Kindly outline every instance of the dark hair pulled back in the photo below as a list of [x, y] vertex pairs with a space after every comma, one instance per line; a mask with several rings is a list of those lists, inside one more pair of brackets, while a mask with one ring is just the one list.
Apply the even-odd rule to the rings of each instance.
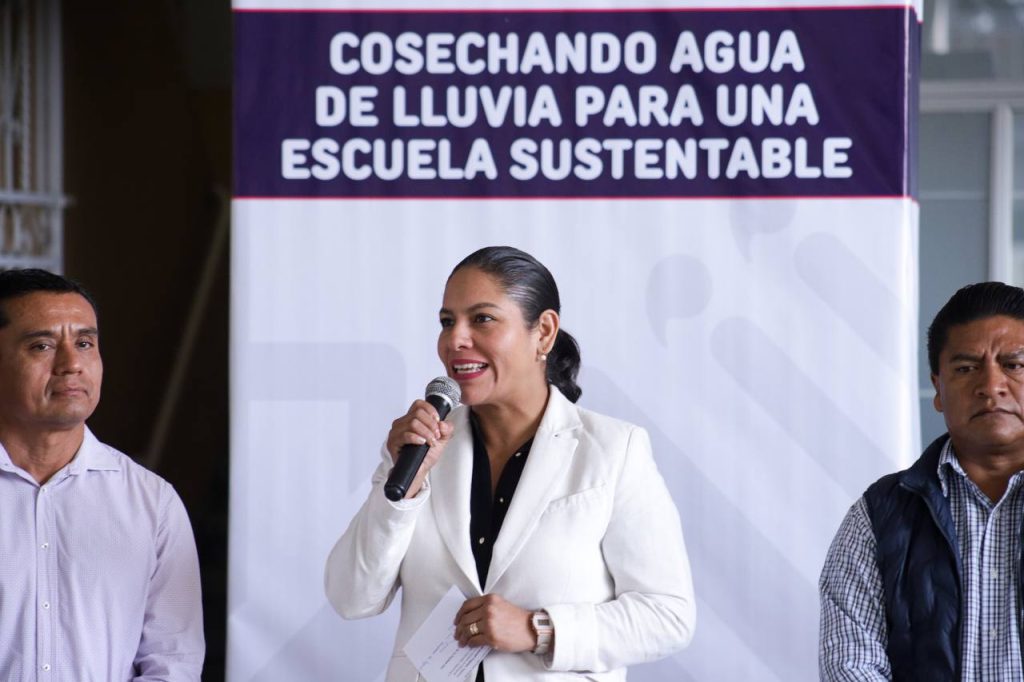
[[[469, 267], [476, 268], [494, 277], [501, 285], [507, 295], [518, 304], [527, 324], [533, 327], [543, 312], [550, 309], [560, 314], [560, 299], [556, 283], [549, 270], [532, 256], [516, 248], [507, 246], [490, 246], [475, 251], [455, 266], [449, 278], [461, 269]], [[568, 332], [559, 328], [554, 344], [548, 354], [546, 369], [547, 380], [572, 402], [576, 403], [582, 392], [576, 381], [581, 362], [579, 346], [576, 341]]]

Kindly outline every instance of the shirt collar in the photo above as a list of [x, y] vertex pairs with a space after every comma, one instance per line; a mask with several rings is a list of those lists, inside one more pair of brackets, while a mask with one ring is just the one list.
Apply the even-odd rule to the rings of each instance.
[[99, 441], [86, 426], [83, 441], [75, 456], [68, 465], [68, 474], [78, 474], [88, 470], [103, 471], [116, 471], [121, 469], [121, 464], [110, 448]]
[[952, 439], [948, 439], [940, 452], [938, 463], [937, 472], [943, 496], [948, 498], [948, 491], [949, 477], [951, 472], [961, 477], [966, 479], [967, 475], [956, 456], [952, 447]]
[[10, 470], [14, 468], [13, 463], [8, 453], [1, 443], [0, 445], [0, 469], [5, 470]]
[[[83, 441], [80, 447], [70, 462], [64, 469], [68, 475], [76, 475], [88, 470], [111, 471], [121, 470], [121, 465], [117, 458], [110, 449], [99, 441], [89, 429], [85, 426]], [[12, 461], [9, 454], [0, 443], [0, 470], [9, 471], [21, 470]]]

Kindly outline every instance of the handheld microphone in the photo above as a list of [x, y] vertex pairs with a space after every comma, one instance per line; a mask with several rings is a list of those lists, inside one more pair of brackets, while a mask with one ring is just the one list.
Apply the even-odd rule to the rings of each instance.
[[[406, 444], [400, 448], [398, 459], [389, 475], [384, 487], [385, 496], [390, 500], [397, 501], [405, 497], [430, 447], [429, 442], [420, 445]], [[447, 376], [434, 378], [427, 386], [425, 392], [425, 400], [437, 410], [440, 419], [444, 420], [451, 410], [458, 405], [461, 395], [461, 390], [457, 382]]]

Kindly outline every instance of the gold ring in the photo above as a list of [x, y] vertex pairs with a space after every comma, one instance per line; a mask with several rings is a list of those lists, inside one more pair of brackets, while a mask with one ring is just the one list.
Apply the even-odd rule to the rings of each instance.
[[478, 626], [476, 622], [471, 623], [468, 630], [471, 636], [476, 636], [480, 634]]

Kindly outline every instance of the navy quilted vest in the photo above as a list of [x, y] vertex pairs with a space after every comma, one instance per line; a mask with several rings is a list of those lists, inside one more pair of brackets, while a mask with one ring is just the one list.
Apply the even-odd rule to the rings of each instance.
[[960, 680], [961, 566], [954, 524], [946, 498], [942, 494], [937, 474], [939, 455], [949, 435], [944, 435], [932, 443], [914, 465], [902, 472], [885, 476], [868, 488], [864, 495], [877, 546], [877, 559], [883, 583], [888, 634], [887, 652], [892, 668], [894, 682], [942, 682]]

